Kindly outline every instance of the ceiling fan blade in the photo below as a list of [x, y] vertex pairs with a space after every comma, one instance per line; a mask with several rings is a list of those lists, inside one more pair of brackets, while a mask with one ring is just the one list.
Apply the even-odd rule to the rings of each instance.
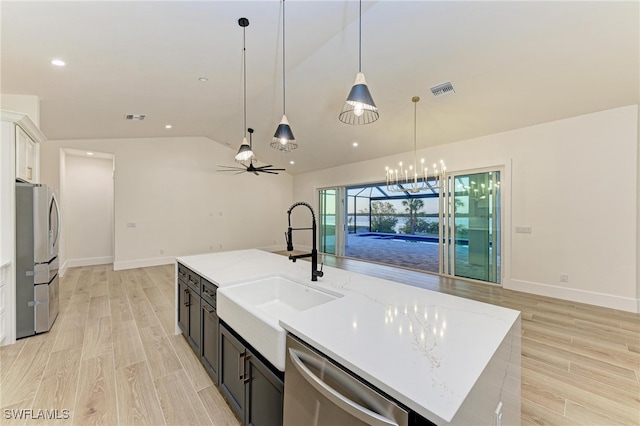
[[266, 170], [279, 171], [285, 171], [285, 169], [281, 168], [273, 168], [273, 166], [271, 165], [267, 165], [259, 167], [258, 167], [255, 169], [262, 171]]
[[[219, 168], [225, 168], [229, 170], [246, 170], [246, 168], [245, 167], [231, 166], [221, 165], [216, 166]], [[226, 170], [217, 170], [220, 171], [228, 171]]]
[[266, 173], [273, 174], [277, 174], [279, 173], [269, 170], [261, 170], [261, 172]]

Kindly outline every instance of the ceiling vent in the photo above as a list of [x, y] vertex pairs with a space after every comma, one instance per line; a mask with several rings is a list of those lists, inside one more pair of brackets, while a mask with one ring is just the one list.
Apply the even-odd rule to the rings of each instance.
[[431, 91], [435, 97], [439, 97], [455, 93], [455, 90], [453, 86], [450, 82], [446, 82], [430, 88]]
[[125, 117], [126, 120], [130, 120], [141, 121], [145, 119], [146, 118], [146, 114], [126, 114]]

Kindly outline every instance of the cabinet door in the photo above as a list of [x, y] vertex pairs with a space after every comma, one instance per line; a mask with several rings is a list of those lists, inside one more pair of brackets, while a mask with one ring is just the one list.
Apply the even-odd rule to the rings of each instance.
[[245, 399], [244, 380], [245, 362], [246, 350], [244, 346], [222, 323], [220, 326], [220, 363], [219, 380], [220, 384], [219, 387], [223, 395], [240, 420], [244, 424]]
[[35, 182], [36, 152], [36, 147], [34, 142], [21, 127], [16, 126], [16, 177], [24, 181], [31, 182]]
[[254, 426], [281, 426], [283, 423], [283, 412], [284, 386], [282, 381], [265, 365], [255, 356], [249, 351], [246, 357], [247, 366], [246, 382], [246, 424]]
[[188, 290], [186, 284], [179, 280], [178, 283], [178, 303], [177, 307], [178, 313], [178, 324], [184, 335], [188, 337], [189, 331], [188, 325], [189, 323], [189, 306], [188, 308], [189, 299]]
[[203, 300], [202, 302], [202, 337], [201, 341], [202, 355], [202, 361], [213, 380], [216, 385], [218, 384], [218, 353], [219, 331], [218, 317], [214, 308], [208, 303]]
[[191, 288], [188, 291], [189, 302], [188, 306], [189, 312], [189, 327], [188, 340], [194, 351], [200, 358], [201, 355], [200, 347], [201, 341], [201, 299], [199, 295], [195, 294]]

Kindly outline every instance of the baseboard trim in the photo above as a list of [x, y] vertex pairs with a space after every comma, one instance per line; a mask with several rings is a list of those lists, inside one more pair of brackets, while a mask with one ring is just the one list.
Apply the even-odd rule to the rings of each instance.
[[67, 268], [76, 267], [89, 266], [98, 265], [109, 264], [113, 263], [113, 256], [107, 256], [105, 257], [86, 258], [80, 259], [67, 259], [63, 266], [66, 271]]
[[64, 277], [65, 274], [67, 269], [68, 269], [68, 261], [65, 260], [63, 264], [60, 267], [58, 273], [60, 278]]
[[161, 257], [163, 258], [144, 259], [128, 261], [114, 262], [114, 271], [122, 270], [155, 266], [171, 264], [175, 263], [176, 257]]
[[506, 284], [503, 288], [539, 295], [597, 306], [619, 310], [635, 313], [640, 313], [640, 299], [630, 298], [601, 293], [570, 288], [561, 287], [515, 279], [510, 279], [508, 287]]

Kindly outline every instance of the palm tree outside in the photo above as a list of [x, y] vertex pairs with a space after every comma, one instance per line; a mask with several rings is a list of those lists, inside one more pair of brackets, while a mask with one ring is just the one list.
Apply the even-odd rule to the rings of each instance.
[[402, 201], [402, 205], [405, 207], [405, 211], [409, 213], [410, 234], [415, 234], [418, 213], [424, 206], [423, 200], [415, 198], [410, 198]]

